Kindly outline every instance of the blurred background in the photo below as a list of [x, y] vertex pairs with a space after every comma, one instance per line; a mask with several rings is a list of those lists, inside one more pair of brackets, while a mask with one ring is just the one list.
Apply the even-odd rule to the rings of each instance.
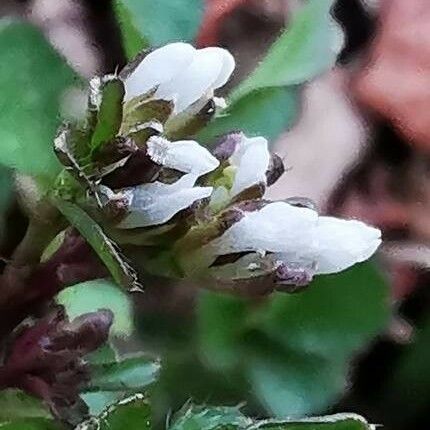
[[[306, 296], [288, 301], [282, 297], [260, 307], [256, 302], [252, 306], [257, 326], [242, 321], [244, 303], [229, 298], [197, 297], [186, 286], [160, 287], [144, 299], [135, 300], [140, 342], [147, 348], [165, 352], [167, 365], [157, 397], [166, 408], [191, 396], [205, 401], [219, 398], [233, 402], [245, 396], [248, 408], [256, 413], [301, 414], [346, 411], [357, 412], [391, 430], [426, 428], [430, 407], [430, 67], [430, 2], [425, 0], [335, 0], [331, 13], [344, 32], [343, 48], [334, 67], [302, 87], [294, 121], [274, 140], [272, 149], [283, 157], [289, 171], [269, 192], [269, 197], [306, 196], [313, 200], [321, 212], [349, 218], [359, 218], [382, 229], [385, 240], [377, 258], [378, 274], [360, 268], [343, 276], [339, 282], [354, 285], [355, 292], [324, 280]], [[25, 144], [29, 139], [40, 141], [40, 152], [30, 154], [40, 160], [40, 171], [51, 162], [52, 154], [46, 149], [61, 118], [77, 116], [86, 97], [84, 81], [93, 75], [113, 72], [124, 66], [133, 47], [132, 32], [126, 34], [126, 13], [135, 13], [110, 0], [2, 0], [0, 4], [0, 161], [6, 166], [10, 151], [29, 151]], [[227, 48], [237, 57], [238, 69], [226, 92], [252, 71], [304, 2], [297, 0], [169, 0], [155, 4], [142, 0], [145, 9], [139, 23], [148, 28], [147, 43], [152, 46], [176, 39], [195, 40], [199, 46], [219, 45]], [[0, 167], [0, 257], [6, 260], [26, 230], [26, 220], [13, 193], [11, 171]], [[243, 347], [239, 353], [235, 348], [238, 336]], [[280, 108], [277, 115], [291, 115]], [[232, 332], [226, 326], [243, 328]], [[11, 150], [7, 142], [17, 142]], [[366, 288], [374, 282], [379, 288]]]

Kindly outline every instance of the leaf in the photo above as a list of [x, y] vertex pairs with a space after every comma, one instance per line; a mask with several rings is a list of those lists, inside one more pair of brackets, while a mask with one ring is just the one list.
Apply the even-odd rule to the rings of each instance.
[[[430, 394], [428, 389], [430, 382], [430, 373], [428, 364], [430, 359], [430, 319], [428, 315], [424, 315], [424, 321], [418, 321], [414, 330], [414, 335], [410, 344], [400, 350], [398, 356], [396, 353], [393, 367], [387, 373], [387, 377], [384, 385], [375, 392], [371, 392], [371, 397], [365, 401], [374, 402], [376, 396], [381, 404], [380, 406], [385, 416], [389, 417], [392, 424], [403, 428], [408, 428], [411, 424], [419, 421], [420, 417], [426, 417], [428, 412], [428, 407], [430, 400]], [[405, 408], [405, 404], [410, 405]]]
[[60, 426], [52, 420], [37, 418], [31, 419], [16, 420], [5, 422], [0, 422], [0, 428], [3, 430], [63, 430], [65, 427]]
[[101, 414], [77, 426], [75, 430], [87, 430], [95, 428], [99, 430], [121, 430], [128, 429], [151, 430], [152, 426], [151, 419], [151, 409], [149, 403], [143, 394], [137, 394], [109, 407]]
[[128, 20], [121, 19], [123, 26], [123, 32], [127, 37], [132, 38], [130, 34], [135, 29], [141, 34], [143, 39], [148, 41], [150, 46], [157, 46], [165, 44], [169, 42], [182, 40], [189, 41], [193, 39], [197, 33], [198, 27], [202, 17], [204, 7], [203, 0], [121, 0], [121, 2], [128, 11]]
[[59, 108], [62, 95], [66, 89], [79, 83], [73, 71], [48, 43], [38, 30], [26, 24], [7, 21], [0, 23], [0, 61], [2, 65], [0, 73], [0, 91], [2, 95], [0, 102], [0, 139], [2, 143], [2, 149], [0, 153], [0, 163], [27, 173], [52, 178], [60, 171], [60, 166], [52, 150], [52, 142], [59, 123]]
[[44, 405], [42, 401], [26, 394], [20, 390], [12, 389], [8, 389], [0, 391], [0, 422], [28, 418], [45, 418], [47, 419], [52, 418], [48, 408]]
[[298, 100], [299, 86], [332, 67], [341, 48], [341, 32], [330, 16], [330, 8], [334, 0], [310, 0], [296, 15], [291, 24], [272, 46], [267, 55], [254, 72], [231, 93], [228, 99], [228, 108], [208, 126], [198, 138], [202, 141], [208, 142], [216, 136], [235, 130], [241, 130], [251, 135], [262, 135], [273, 140], [277, 138], [281, 132], [292, 125], [298, 110]]
[[207, 142], [216, 137], [230, 131], [240, 130], [250, 136], [260, 135], [265, 137], [270, 140], [274, 140], [289, 126], [293, 123], [296, 117], [298, 109], [299, 94], [298, 87], [293, 86], [288, 88], [268, 88], [254, 91], [248, 94], [234, 103], [220, 116], [206, 126], [198, 136], [199, 141]]
[[336, 414], [336, 415], [306, 418], [299, 420], [284, 420], [280, 421], [272, 420], [261, 421], [247, 428], [250, 430], [264, 429], [277, 430], [373, 430], [376, 428], [372, 425], [368, 424], [366, 420], [360, 416], [355, 414]]
[[334, 23], [330, 15], [330, 10], [334, 0], [310, 0], [296, 16], [292, 23], [271, 47], [270, 51], [251, 76], [247, 79], [233, 91], [230, 97], [231, 102], [235, 102], [245, 95], [258, 89], [289, 86], [303, 83], [327, 70], [333, 65], [342, 46], [342, 33], [338, 26]]
[[114, 7], [118, 21], [119, 22], [122, 34], [123, 43], [127, 58], [131, 60], [132, 59], [137, 56], [137, 54], [143, 50], [147, 47], [147, 43], [143, 36], [135, 25], [133, 21], [133, 16], [129, 9], [123, 4], [122, 0], [115, 0]]
[[277, 420], [271, 419], [259, 421], [255, 421], [243, 415], [238, 408], [232, 407], [212, 407], [188, 406], [185, 410], [178, 413], [173, 422], [168, 428], [171, 430], [218, 430], [222, 429], [253, 430], [263, 429], [278, 430], [371, 430], [375, 428], [368, 424], [365, 419], [358, 415], [354, 414], [339, 414], [328, 416], [306, 418], [299, 420]]
[[111, 282], [107, 280], [96, 280], [82, 283], [66, 289], [61, 292], [57, 295], [57, 302], [65, 306], [68, 315], [70, 319], [77, 317], [85, 313], [92, 312], [102, 309], [110, 309], [114, 315], [114, 322], [111, 331], [112, 334], [120, 336], [126, 336], [130, 335], [133, 329], [133, 325], [132, 306], [128, 295], [119, 289]]
[[0, 216], [8, 207], [12, 197], [12, 189], [13, 183], [11, 173], [10, 171], [2, 166], [0, 166]]
[[136, 357], [122, 360], [118, 362], [104, 363], [92, 367], [91, 374], [92, 375], [90, 387], [92, 391], [114, 391], [141, 390], [145, 389], [157, 380], [160, 368], [160, 363], [145, 357]]
[[0, 165], [0, 243], [2, 242], [3, 236], [5, 232], [5, 223], [6, 219], [7, 211], [12, 201], [12, 197], [13, 183], [12, 176], [10, 171], [4, 167]]
[[[96, 125], [92, 136], [91, 147], [93, 151], [101, 145], [115, 138], [121, 126], [123, 110], [122, 109], [125, 92], [123, 81], [114, 76], [106, 78], [95, 78], [92, 82], [92, 86], [93, 98], [100, 99], [99, 104], [93, 107], [96, 111]], [[99, 83], [96, 89], [94, 81]]]
[[204, 407], [191, 405], [178, 412], [172, 423], [168, 428], [171, 430], [213, 430], [223, 428], [245, 428], [252, 424], [252, 420], [244, 416], [237, 407]]
[[322, 276], [317, 278], [306, 291], [295, 295], [275, 294], [256, 307], [251, 302], [231, 296], [206, 292], [202, 292], [198, 307], [198, 319], [200, 350], [203, 362], [215, 371], [227, 371], [239, 374], [251, 382], [257, 398], [269, 411], [279, 417], [304, 415], [324, 410], [341, 392], [345, 385], [349, 360], [386, 326], [389, 316], [386, 284], [369, 262], [334, 276]]
[[101, 227], [84, 211], [78, 206], [72, 203], [54, 197], [53, 202], [70, 223], [75, 227], [91, 246], [106, 266], [116, 283], [132, 291], [140, 290], [140, 285], [137, 280], [137, 275], [122, 256], [117, 248], [116, 244], [106, 235]]

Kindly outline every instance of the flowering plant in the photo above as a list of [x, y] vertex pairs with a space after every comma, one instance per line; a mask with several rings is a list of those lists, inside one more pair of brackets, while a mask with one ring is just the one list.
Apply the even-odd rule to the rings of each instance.
[[[257, 415], [276, 415], [276, 419], [257, 421], [245, 416], [237, 407], [198, 407], [187, 404], [167, 424], [174, 429], [252, 428], [257, 427], [295, 428], [372, 428], [360, 417], [349, 413], [311, 419], [302, 416], [323, 409], [339, 390], [337, 377], [327, 399], [303, 384], [290, 390], [288, 382], [300, 380], [303, 370], [282, 382], [286, 370], [298, 368], [293, 361], [310, 363], [302, 374], [310, 375], [317, 362], [329, 372], [341, 368], [357, 347], [373, 336], [386, 319], [379, 297], [376, 305], [381, 315], [353, 340], [340, 347], [341, 361], [331, 360], [326, 344], [320, 349], [304, 338], [284, 339], [281, 325], [294, 317], [292, 333], [300, 333], [300, 317], [294, 319], [295, 307], [302, 309], [299, 300], [321, 302], [311, 294], [327, 296], [323, 287], [317, 284], [319, 276], [342, 273], [342, 277], [327, 278], [343, 284], [350, 268], [371, 258], [381, 243], [381, 231], [362, 222], [319, 214], [313, 202], [305, 197], [289, 196], [272, 202], [266, 190], [287, 173], [282, 158], [270, 152], [268, 140], [243, 119], [249, 106], [260, 122], [275, 100], [292, 100], [290, 90], [327, 68], [339, 50], [338, 31], [329, 17], [331, 2], [311, 3], [281, 37], [254, 74], [225, 99], [219, 95], [235, 71], [235, 60], [228, 50], [217, 47], [196, 48], [185, 42], [171, 42], [157, 49], [142, 51], [122, 69], [90, 78], [87, 105], [80, 104], [78, 114], [61, 124], [49, 150], [57, 157], [53, 170], [34, 167], [15, 171], [15, 183], [29, 220], [28, 231], [4, 268], [0, 278], [4, 294], [0, 300], [4, 343], [0, 382], [4, 400], [30, 412], [6, 417], [12, 428], [57, 428], [73, 426], [77, 429], [108, 428], [150, 428], [197, 391], [169, 383], [169, 369], [193, 380], [188, 369], [194, 366], [199, 382], [216, 378], [222, 392], [231, 391], [234, 404], [245, 399], [255, 403], [248, 412]], [[187, 304], [196, 302], [197, 323], [178, 349], [188, 351], [179, 355], [158, 329], [164, 325], [165, 309], [155, 318], [157, 327], [151, 335], [151, 312], [141, 311], [161, 290], [166, 292], [161, 301], [187, 296]], [[312, 25], [322, 27], [330, 42], [328, 52], [305, 73], [282, 63], [301, 32], [306, 31], [310, 17], [319, 17]], [[117, 337], [127, 337], [133, 333], [150, 345], [137, 355], [119, 354]], [[278, 350], [287, 357], [273, 374], [264, 375], [267, 361], [261, 357]], [[271, 397], [278, 391], [265, 389], [279, 378], [282, 402]], [[276, 320], [285, 303], [291, 309], [279, 325]], [[226, 387], [232, 382], [247, 385], [251, 379], [251, 388]], [[309, 391], [309, 402], [299, 402], [304, 389]], [[250, 362], [239, 371], [238, 364], [246, 355]], [[308, 285], [311, 296], [296, 299]], [[221, 381], [220, 370], [231, 376], [231, 381]], [[336, 331], [339, 324], [328, 323], [328, 332]], [[165, 393], [182, 392], [172, 401]], [[329, 313], [338, 316], [342, 303]], [[363, 297], [376, 291], [370, 288]]]

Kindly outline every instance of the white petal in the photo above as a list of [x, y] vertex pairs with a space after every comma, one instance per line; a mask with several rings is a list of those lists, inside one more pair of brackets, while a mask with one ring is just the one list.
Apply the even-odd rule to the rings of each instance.
[[125, 81], [125, 87], [126, 91], [125, 100], [127, 101], [145, 93], [159, 85], [171, 80], [192, 62], [194, 56], [197, 51], [194, 47], [189, 44], [179, 42], [170, 44], [158, 49], [147, 55], [132, 73]]
[[224, 67], [224, 57], [219, 51], [203, 49], [197, 50], [191, 62], [169, 81], [161, 84], [156, 92], [155, 97], [168, 100], [175, 99], [175, 113], [179, 113], [198, 100], [208, 92], [213, 89], [213, 85], [218, 79]]
[[381, 243], [381, 234], [380, 230], [355, 220], [344, 220], [331, 217], [320, 217], [315, 231], [318, 243], [317, 274], [323, 274], [336, 273], [344, 270], [357, 263], [363, 262], [371, 257], [375, 252]]
[[275, 202], [269, 204], [260, 210], [246, 213], [243, 219], [232, 226], [219, 238], [207, 245], [215, 255], [222, 255], [239, 252], [252, 251], [286, 252], [298, 255], [304, 247], [309, 247], [313, 240], [313, 231], [318, 221], [318, 214], [311, 209], [295, 207], [283, 202]]
[[188, 140], [172, 142], [159, 137], [152, 137], [147, 143], [147, 153], [154, 162], [161, 165], [187, 173], [193, 173], [200, 176], [212, 171], [218, 167], [219, 161], [205, 148], [194, 141]]
[[235, 68], [235, 60], [231, 53], [227, 50], [222, 48], [216, 47], [209, 47], [201, 50], [207, 52], [211, 52], [219, 56], [220, 59], [222, 59], [222, 67], [218, 75], [216, 80], [212, 83], [211, 88], [214, 90], [220, 88], [226, 84], [230, 78]]
[[245, 137], [239, 145], [230, 159], [230, 163], [237, 168], [237, 170], [231, 192], [233, 197], [242, 191], [258, 183], [266, 183], [266, 173], [268, 169], [270, 161], [270, 153], [268, 149], [268, 143], [266, 139], [262, 137], [248, 138]]
[[176, 213], [189, 207], [196, 201], [210, 196], [212, 191], [212, 187], [193, 187], [198, 176], [191, 174], [187, 174], [171, 185], [158, 182], [143, 185], [133, 188], [133, 199], [130, 208], [130, 214], [120, 223], [119, 228], [124, 228], [126, 229], [151, 226], [163, 224], [172, 218]]

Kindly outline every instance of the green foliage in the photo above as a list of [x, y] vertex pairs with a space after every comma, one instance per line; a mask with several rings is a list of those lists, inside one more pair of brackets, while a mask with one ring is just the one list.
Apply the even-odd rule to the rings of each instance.
[[63, 430], [64, 428], [56, 423], [52, 420], [46, 419], [35, 418], [31, 419], [19, 419], [2, 423], [0, 425], [2, 430]]
[[298, 12], [290, 25], [273, 45], [266, 57], [252, 74], [232, 92], [229, 98], [229, 107], [204, 130], [200, 137], [204, 142], [216, 136], [230, 131], [239, 129], [251, 135], [262, 135], [269, 138], [274, 139], [284, 130], [292, 124], [296, 117], [297, 111], [297, 100], [298, 86], [308, 81], [333, 66], [341, 46], [341, 32], [330, 16], [330, 9], [334, 0], [312, 0]]
[[187, 406], [177, 413], [168, 429], [173, 430], [214, 430], [220, 428], [246, 428], [252, 424], [252, 420], [244, 416], [237, 407], [213, 407], [189, 406]]
[[102, 228], [84, 211], [78, 206], [72, 203], [56, 198], [53, 201], [62, 214], [66, 217], [70, 224], [74, 226], [92, 247], [103, 262], [117, 284], [122, 286], [127, 289], [134, 290], [139, 289], [140, 285], [138, 284], [136, 275], [133, 270], [122, 256], [116, 246], [104, 232]]
[[[379, 387], [379, 390], [372, 394], [376, 397], [375, 401], [381, 402], [381, 407], [388, 418], [400, 428], [408, 428], [411, 422], [415, 422], [418, 417], [426, 417], [428, 413], [428, 407], [430, 400], [430, 394], [429, 390], [430, 380], [430, 372], [428, 363], [430, 359], [430, 318], [426, 317], [417, 323], [416, 329], [411, 343], [402, 349], [388, 376], [385, 386]], [[396, 411], [394, 417], [392, 411]], [[407, 409], [404, 404], [408, 404]], [[368, 400], [372, 402], [373, 398]]]
[[0, 428], [10, 430], [54, 430], [60, 428], [53, 423], [51, 414], [46, 406], [39, 400], [26, 394], [21, 391], [13, 389], [9, 389], [0, 391]]
[[159, 362], [143, 356], [121, 359], [119, 362], [115, 356], [107, 356], [106, 353], [110, 348], [106, 346], [104, 349], [104, 359], [100, 363], [100, 356], [93, 355], [89, 360], [92, 366], [91, 375], [91, 382], [86, 392], [81, 395], [83, 399], [88, 405], [92, 414], [99, 414], [107, 407], [117, 402], [121, 399], [138, 391], [146, 390], [155, 383], [158, 377], [160, 366]]
[[114, 322], [110, 332], [114, 335], [123, 336], [130, 335], [133, 329], [132, 319], [133, 321], [131, 302], [129, 296], [118, 289], [116, 285], [107, 280], [95, 280], [75, 285], [64, 290], [57, 295], [57, 302], [65, 307], [69, 318], [72, 319], [82, 314], [96, 311], [100, 309], [110, 309], [114, 315]]
[[274, 87], [261, 90], [257, 90], [246, 95], [236, 101], [224, 112], [199, 133], [198, 137], [202, 141], [207, 142], [217, 136], [230, 131], [241, 130], [250, 136], [262, 135], [269, 140], [274, 141], [289, 125], [293, 124], [296, 117], [299, 100], [299, 89], [296, 85], [291, 87], [285, 88]]
[[143, 50], [148, 46], [147, 42], [141, 33], [135, 25], [133, 15], [129, 9], [124, 3], [123, 0], [116, 0], [114, 4], [116, 14], [122, 33], [122, 39], [127, 58], [130, 59], [134, 58], [137, 54]]
[[[243, 415], [237, 407], [213, 407], [186, 405], [164, 427], [169, 430], [255, 430], [260, 429], [283, 430], [371, 430], [372, 426], [367, 423], [362, 417], [354, 414], [339, 414], [330, 416], [311, 418], [300, 420], [270, 420], [256, 421]], [[105, 429], [153, 429], [151, 407], [143, 395], [136, 395], [108, 408], [104, 413], [78, 426], [79, 430], [98, 428]]]
[[105, 363], [93, 366], [92, 373], [91, 387], [93, 391], [116, 391], [141, 390], [154, 383], [157, 379], [160, 368], [159, 363], [146, 357], [133, 357], [117, 362]]
[[125, 399], [114, 405], [109, 407], [97, 417], [92, 418], [88, 421], [80, 425], [76, 430], [87, 430], [91, 429], [106, 430], [119, 430], [130, 429], [149, 430], [152, 428], [151, 413], [151, 409], [148, 400], [142, 394], [136, 394], [135, 396]]
[[104, 143], [114, 139], [120, 129], [122, 120], [122, 104], [125, 93], [124, 84], [119, 78], [111, 78], [102, 84], [100, 91], [102, 99], [98, 108], [97, 117], [97, 122], [92, 137], [91, 148], [95, 149]]
[[[119, 19], [126, 42], [127, 52], [134, 55], [137, 53], [136, 48], [139, 44], [143, 45], [146, 40], [150, 46], [159, 46], [169, 42], [183, 40], [190, 41], [195, 37], [203, 12], [204, 4], [203, 0], [160, 0], [156, 1], [146, 0], [118, 0], [120, 4], [119, 7]], [[139, 32], [141, 36], [140, 43], [138, 36]]]
[[21, 391], [13, 389], [8, 389], [0, 391], [0, 422], [16, 419], [33, 418], [50, 418], [50, 413], [46, 406], [39, 400], [26, 394]]
[[277, 294], [258, 304], [230, 296], [206, 292], [202, 293], [198, 308], [201, 353], [203, 361], [213, 369], [219, 371], [239, 372], [249, 381], [258, 399], [269, 411], [277, 416], [298, 416], [321, 411], [340, 394], [345, 384], [348, 363], [354, 354], [366, 345], [386, 324], [388, 317], [386, 289], [382, 279], [370, 264], [365, 264], [336, 276], [319, 277], [306, 292], [295, 295]]
[[23, 172], [53, 178], [61, 168], [52, 150], [52, 141], [59, 123], [59, 107], [64, 90], [78, 83], [75, 74], [65, 62], [53, 49], [38, 31], [25, 23], [0, 22], [0, 61], [3, 66], [0, 70], [0, 91], [2, 95], [0, 102], [0, 139], [2, 143], [0, 154], [0, 163], [17, 169]]

